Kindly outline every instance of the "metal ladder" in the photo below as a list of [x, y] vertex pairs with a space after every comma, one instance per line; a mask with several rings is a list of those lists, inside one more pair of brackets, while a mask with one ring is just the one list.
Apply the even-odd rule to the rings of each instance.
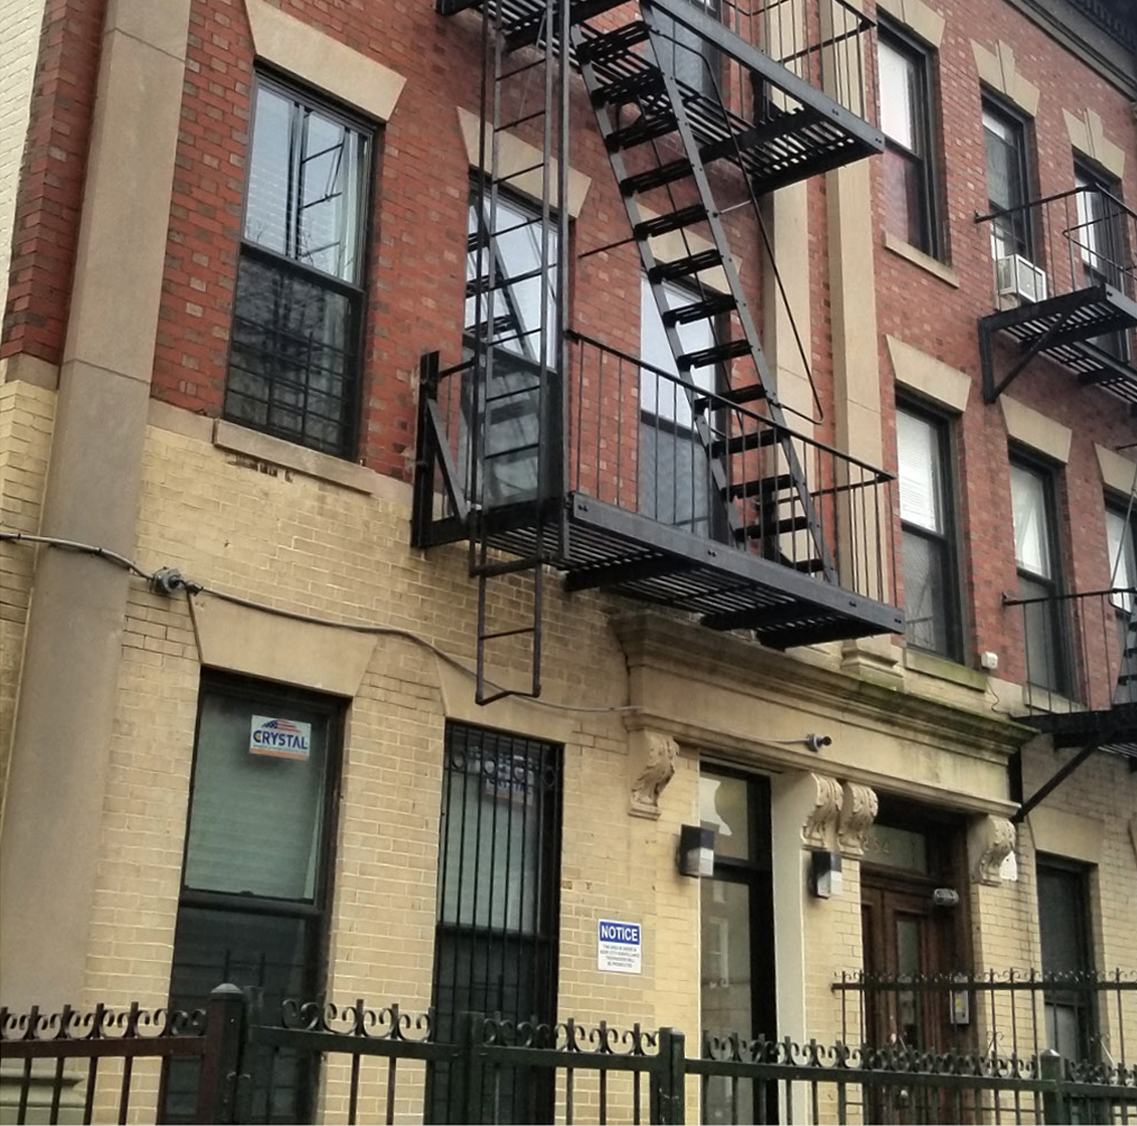
[[[639, 18], [603, 32], [575, 21], [570, 31], [571, 41], [679, 374], [686, 380], [696, 369], [725, 369], [729, 361], [750, 359], [754, 377], [751, 381], [734, 380], [718, 394], [734, 406], [762, 403], [767, 427], [752, 427], [726, 435], [715, 434], [705, 418], [699, 418], [698, 431], [708, 453], [713, 482], [725, 507], [733, 539], [759, 545], [762, 554], [835, 582], [837, 577], [815, 504], [798, 457], [732, 256], [707, 166], [724, 158], [744, 167], [744, 148], [763, 134], [763, 125], [750, 128], [727, 109], [717, 77], [711, 74], [713, 96], [680, 83], [668, 67], [660, 64], [673, 44], [652, 0], [639, 0]], [[731, 481], [725, 459], [763, 446], [777, 453], [775, 471], [750, 480]], [[684, 349], [678, 328], [702, 321], [709, 325], [715, 346], [691, 353]], [[687, 250], [684, 258], [659, 262], [648, 240], [678, 231]], [[781, 547], [781, 536], [803, 532], [809, 537], [806, 558], [790, 562]], [[664, 284], [680, 281], [696, 295], [691, 303], [672, 309]], [[641, 209], [643, 197], [665, 192], [668, 210], [646, 219]], [[726, 276], [727, 292], [712, 291], [699, 279], [702, 272], [718, 268]], [[689, 235], [697, 224], [709, 231], [711, 248], [693, 252]], [[681, 154], [666, 151], [659, 142], [666, 138], [680, 141]], [[641, 168], [631, 172], [625, 154], [634, 153]], [[757, 201], [747, 179], [749, 203], [757, 214]], [[782, 127], [776, 117], [766, 124], [771, 133]], [[697, 405], [697, 388], [689, 388], [693, 411]]]
[[[555, 0], [541, 0], [527, 24], [519, 28], [501, 3], [481, 5], [483, 62], [480, 115], [479, 166], [471, 196], [476, 219], [468, 251], [476, 261], [475, 278], [467, 283], [467, 298], [474, 301], [471, 380], [469, 495], [470, 499], [469, 571], [478, 580], [476, 671], [476, 702], [484, 705], [508, 695], [538, 697], [541, 690], [541, 624], [545, 562], [554, 557], [566, 531], [563, 516], [550, 510], [549, 449], [560, 437], [550, 433], [551, 397], [563, 395], [562, 377], [565, 367], [563, 328], [566, 312], [568, 73], [560, 64], [558, 43], [566, 40], [548, 32], [569, 15]], [[537, 468], [531, 536], [519, 558], [501, 559], [494, 550], [495, 515], [488, 504], [487, 487], [497, 466], [519, 457], [530, 457]], [[494, 646], [518, 638], [528, 638], [528, 687], [492, 685], [486, 675]], [[493, 449], [487, 441], [495, 408], [507, 409], [510, 401], [523, 410], [536, 399], [536, 434], [519, 444]], [[498, 241], [528, 227], [539, 247], [539, 265], [519, 276], [506, 276]], [[502, 198], [512, 181], [524, 176], [541, 178], [540, 214], [520, 224], [505, 214]], [[540, 129], [539, 159], [527, 168], [503, 169], [501, 136], [524, 125], [528, 136]], [[495, 378], [495, 369], [506, 362], [504, 347], [512, 342], [537, 358], [536, 386], [518, 388]], [[540, 323], [528, 327], [522, 322], [510, 288], [526, 281], [540, 283]], [[524, 580], [525, 624], [518, 626], [515, 591], [518, 578]], [[536, 56], [518, 62], [512, 52], [522, 41], [536, 46]], [[508, 649], [506, 664], [516, 667], [516, 650]]]

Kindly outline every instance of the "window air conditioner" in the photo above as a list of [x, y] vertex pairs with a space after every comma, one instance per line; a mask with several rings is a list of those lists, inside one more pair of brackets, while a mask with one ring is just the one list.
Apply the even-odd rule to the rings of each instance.
[[1047, 277], [1045, 271], [1020, 255], [1011, 255], [997, 259], [996, 266], [997, 293], [1000, 297], [1013, 296], [1024, 302], [1037, 302], [1045, 300], [1047, 296]]

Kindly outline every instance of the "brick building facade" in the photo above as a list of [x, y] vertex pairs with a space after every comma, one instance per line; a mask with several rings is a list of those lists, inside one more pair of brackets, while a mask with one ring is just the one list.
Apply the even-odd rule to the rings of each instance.
[[[541, 35], [506, 56], [541, 78], [502, 79], [497, 122], [478, 6], [258, 0], [47, 0], [19, 8], [18, 61], [3, 95], [4, 244], [11, 247], [0, 361], [3, 516], [3, 987], [7, 1006], [195, 1002], [216, 978], [330, 998], [395, 998], [407, 1009], [499, 1008], [522, 1015], [833, 1039], [842, 1027], [839, 973], [979, 973], [1016, 967], [1132, 971], [1137, 964], [1137, 744], [1127, 683], [1135, 563], [1137, 31], [1125, 4], [969, 0], [802, 4], [797, 18], [722, 5], [723, 43], [670, 0], [621, 58], [633, 69], [656, 57], [650, 91], [598, 94], [607, 35], [637, 16], [628, 4], [593, 13], [565, 102], [542, 103]], [[616, 974], [597, 961], [601, 919], [640, 925], [642, 969]], [[682, 827], [715, 828], [715, 875], [697, 881], [676, 871]], [[747, 163], [795, 108], [838, 127]], [[1052, 1028], [1111, 1041], [1085, 1014], [1048, 1001]], [[826, 899], [811, 880], [814, 857], [841, 858], [843, 888]], [[627, 186], [648, 149], [674, 181], [640, 192]], [[681, 120], [639, 146], [630, 130], [653, 123], [679, 91]], [[774, 472], [754, 485], [745, 460], [755, 449]], [[650, 223], [710, 198], [688, 223]], [[934, 888], [958, 892], [956, 907], [933, 905]], [[493, 569], [532, 552], [540, 565]]]

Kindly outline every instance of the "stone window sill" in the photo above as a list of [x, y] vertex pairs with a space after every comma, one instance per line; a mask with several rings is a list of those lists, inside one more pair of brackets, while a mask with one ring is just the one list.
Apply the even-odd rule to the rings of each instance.
[[909, 647], [905, 647], [905, 667], [915, 672], [953, 683], [980, 692], [985, 692], [987, 688], [987, 676], [983, 673], [934, 654]]
[[882, 246], [954, 288], [959, 288], [960, 282], [956, 271], [938, 260], [919, 250], [887, 231], [882, 231]]

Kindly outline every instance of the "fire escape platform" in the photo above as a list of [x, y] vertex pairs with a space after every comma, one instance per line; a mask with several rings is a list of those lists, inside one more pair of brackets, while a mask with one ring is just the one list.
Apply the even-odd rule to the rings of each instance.
[[1075, 373], [1081, 383], [1101, 386], [1130, 403], [1137, 404], [1137, 369], [1096, 345], [1093, 340], [1113, 333], [1130, 331], [1137, 326], [1137, 303], [1112, 285], [1098, 284], [1051, 297], [1042, 301], [1030, 302], [980, 318], [979, 327], [984, 356], [985, 378], [989, 387], [995, 382], [990, 366], [991, 342], [996, 333], [1003, 332], [1018, 342], [1024, 362], [1037, 354], [1046, 355]]
[[[568, 532], [563, 549], [547, 559], [548, 564], [566, 573], [566, 590], [603, 589], [631, 598], [701, 615], [703, 625], [717, 630], [752, 629], [765, 646], [777, 649], [878, 634], [904, 632], [903, 615], [898, 609], [800, 571], [790, 563], [767, 558], [577, 493], [569, 493], [564, 500]], [[519, 512], [500, 511], [486, 517], [488, 541], [498, 550], [523, 557], [536, 551], [536, 523]], [[546, 508], [546, 543], [555, 540], [554, 512]]]
[[[883, 152], [884, 134], [863, 118], [686, 0], [652, 0], [652, 7], [695, 34], [752, 76], [755, 101], [762, 109], [753, 122], [724, 107], [720, 100], [680, 83], [684, 107], [704, 164], [724, 160], [744, 170], [759, 195]], [[583, 42], [577, 55], [587, 57], [607, 87], [633, 88], [645, 120], [658, 127], [658, 136], [666, 136], [672, 111], [662, 82], [652, 83], [660, 72], [651, 59], [629, 44], [625, 27], [622, 49], [611, 49], [610, 32], [584, 22], [615, 5], [612, 0], [570, 0], [570, 20], [581, 27]], [[500, 0], [506, 40], [516, 48], [540, 39], [545, 0]], [[469, 8], [481, 9], [483, 0], [437, 0], [437, 10], [445, 16]]]
[[1128, 702], [1115, 705], [1107, 709], [1039, 713], [1024, 718], [1023, 722], [1052, 737], [1056, 748], [1068, 748], [1083, 747], [1091, 743], [1137, 757], [1137, 702]]

